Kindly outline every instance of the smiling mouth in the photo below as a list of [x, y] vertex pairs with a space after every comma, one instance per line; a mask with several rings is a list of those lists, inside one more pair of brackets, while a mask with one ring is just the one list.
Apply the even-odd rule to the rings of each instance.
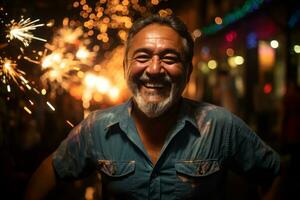
[[166, 87], [166, 85], [161, 83], [153, 83], [145, 82], [147, 83], [143, 83], [143, 86], [150, 89], [162, 89]]

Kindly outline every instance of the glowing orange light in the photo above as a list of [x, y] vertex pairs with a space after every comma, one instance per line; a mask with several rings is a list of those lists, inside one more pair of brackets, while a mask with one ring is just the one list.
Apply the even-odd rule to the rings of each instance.
[[109, 94], [108, 94], [112, 101], [116, 101], [118, 98], [120, 94], [120, 90], [118, 88], [114, 87], [115, 88], [111, 88], [109, 92]]
[[269, 44], [264, 41], [260, 41], [259, 43], [258, 50], [258, 56], [259, 66], [261, 70], [266, 71], [272, 69], [274, 65], [276, 57], [275, 52], [275, 51], [271, 46], [270, 48]]
[[227, 50], [226, 48], [226, 52], [227, 56], [231, 57], [232, 56], [234, 55], [234, 50], [232, 48], [228, 48]]
[[158, 5], [159, 4], [159, 0], [151, 0], [151, 3], [154, 5]]
[[221, 17], [216, 17], [215, 19], [215, 23], [219, 25], [223, 24], [221, 23], [223, 22]]

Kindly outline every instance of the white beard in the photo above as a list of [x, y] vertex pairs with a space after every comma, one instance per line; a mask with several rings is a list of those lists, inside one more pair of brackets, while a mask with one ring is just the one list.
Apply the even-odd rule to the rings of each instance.
[[174, 96], [175, 96], [173, 92], [172, 94], [174, 95], [168, 97], [160, 102], [155, 103], [153, 102], [146, 102], [140, 94], [139, 92], [135, 95], [134, 96], [134, 100], [135, 100], [138, 107], [146, 116], [150, 118], [154, 118], [159, 116], [161, 115], [173, 105]]
[[[138, 84], [136, 83], [132, 80], [127, 79], [127, 84], [133, 94], [133, 97], [138, 107], [147, 117], [151, 118], [155, 118], [160, 116], [172, 107], [179, 99], [181, 95], [181, 87], [176, 84], [172, 83], [171, 84], [171, 89], [169, 94], [168, 97], [159, 102], [147, 102], [142, 96], [138, 88]], [[152, 94], [150, 93], [145, 95], [149, 96], [148, 97], [148, 99], [151, 99], [151, 95], [154, 98], [160, 94], [156, 94], [158, 93]], [[166, 78], [170, 80], [170, 76]]]

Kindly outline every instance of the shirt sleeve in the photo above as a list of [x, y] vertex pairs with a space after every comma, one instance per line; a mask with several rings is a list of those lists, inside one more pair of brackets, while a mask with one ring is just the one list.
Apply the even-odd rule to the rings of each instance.
[[232, 125], [230, 133], [229, 141], [229, 145], [232, 168], [239, 173], [243, 173], [250, 179], [255, 182], [263, 184], [267, 184], [272, 182], [273, 178], [279, 174], [280, 166], [280, 158], [279, 154], [268, 145], [252, 130], [240, 119], [233, 115], [232, 118]]
[[88, 175], [92, 170], [91, 154], [90, 149], [92, 145], [91, 134], [91, 128], [92, 120], [90, 116], [75, 127], [71, 131], [67, 137], [62, 142], [56, 150], [53, 155], [53, 166], [58, 177], [62, 179], [74, 179], [81, 178]]

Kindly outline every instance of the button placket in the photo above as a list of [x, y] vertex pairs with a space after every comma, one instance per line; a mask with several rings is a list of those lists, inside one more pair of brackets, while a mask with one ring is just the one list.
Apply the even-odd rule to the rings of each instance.
[[149, 199], [152, 200], [159, 200], [161, 196], [160, 183], [160, 178], [158, 174], [159, 173], [153, 173], [153, 175], [151, 175], [150, 187], [149, 192]]
[[158, 170], [153, 170], [151, 174], [151, 179], [154, 179], [159, 176], [159, 172], [156, 171]]

